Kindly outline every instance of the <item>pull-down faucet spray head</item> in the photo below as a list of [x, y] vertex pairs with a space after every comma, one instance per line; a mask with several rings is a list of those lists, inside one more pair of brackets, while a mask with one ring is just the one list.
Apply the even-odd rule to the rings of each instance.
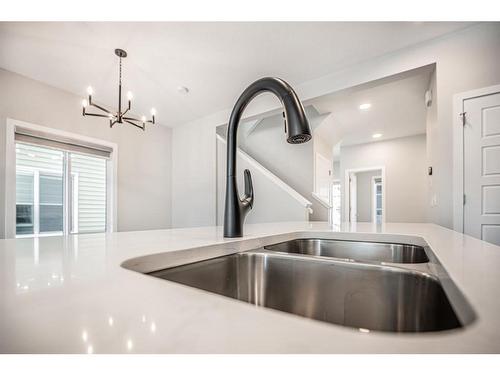
[[299, 144], [307, 142], [311, 139], [311, 133], [308, 121], [303, 107], [295, 92], [291, 88], [286, 95], [282, 97], [282, 102], [284, 109], [283, 116], [284, 114], [285, 130], [287, 134], [287, 142], [291, 144]]

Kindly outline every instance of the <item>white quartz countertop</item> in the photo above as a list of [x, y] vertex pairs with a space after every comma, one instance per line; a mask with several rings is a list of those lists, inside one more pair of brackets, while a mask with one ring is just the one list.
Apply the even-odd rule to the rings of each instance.
[[[399, 353], [500, 352], [500, 247], [464, 235], [433, 224], [386, 224], [377, 227], [371, 224], [344, 225], [334, 230], [325, 223], [296, 223], [253, 224], [245, 226], [245, 238], [223, 239], [221, 227], [210, 227], [54, 237], [32, 239], [0, 240], [0, 352], [5, 353]], [[476, 313], [476, 321], [462, 329], [430, 333], [391, 333], [375, 332], [363, 333], [355, 329], [321, 322], [253, 305], [139, 273], [121, 266], [124, 261], [128, 267], [150, 272], [168, 264], [181, 263], [256, 248], [299, 236], [324, 236], [354, 239], [389, 240], [422, 239], [429, 245]]]

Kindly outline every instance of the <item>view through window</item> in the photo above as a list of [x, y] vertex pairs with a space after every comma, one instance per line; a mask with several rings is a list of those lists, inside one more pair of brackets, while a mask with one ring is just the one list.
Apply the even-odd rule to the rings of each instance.
[[72, 233], [81, 233], [104, 232], [106, 228], [106, 158], [31, 144], [16, 142], [16, 235], [21, 236], [54, 235]]

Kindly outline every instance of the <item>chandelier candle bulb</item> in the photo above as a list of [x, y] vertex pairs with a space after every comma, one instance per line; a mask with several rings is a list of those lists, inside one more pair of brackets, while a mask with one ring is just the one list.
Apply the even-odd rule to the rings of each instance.
[[154, 108], [151, 109], [152, 123], [155, 124], [155, 121], [156, 109]]
[[128, 101], [131, 101], [133, 99], [133, 95], [131, 91], [128, 91], [127, 94]]
[[86, 113], [85, 112], [86, 108], [88, 104], [86, 100], [82, 100], [82, 114], [84, 117]]
[[87, 86], [88, 102], [90, 104], [92, 104], [92, 99], [93, 89], [90, 85], [88, 88]]

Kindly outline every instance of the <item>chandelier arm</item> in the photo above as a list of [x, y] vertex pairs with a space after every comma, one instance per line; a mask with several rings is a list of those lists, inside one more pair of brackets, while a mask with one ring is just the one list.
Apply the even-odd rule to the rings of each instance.
[[124, 120], [136, 121], [137, 122], [143, 122], [139, 119], [138, 119], [131, 117], [123, 117]]
[[130, 109], [130, 107], [128, 108], [121, 114], [123, 116], [121, 117], [125, 119], [125, 117], [123, 117]]
[[153, 125], [153, 121], [152, 120], [142, 121], [142, 120], [130, 117], [123, 117], [122, 116], [123, 120], [127, 120], [134, 121], [142, 123], [144, 122], [145, 123], [152, 123]]
[[[134, 123], [128, 120], [126, 120], [124, 119], [125, 122], [139, 128], [143, 130], [145, 130], [145, 126], [141, 126]], [[137, 121], [139, 120], [134, 120]]]
[[102, 111], [106, 112], [106, 113], [114, 115], [111, 112], [103, 107], [93, 103], [91, 104], [89, 104], [89, 105], [97, 108], [101, 110]]
[[107, 115], [101, 114], [91, 113], [85, 112], [84, 116], [93, 116], [98, 117], [109, 118], [109, 116]]

